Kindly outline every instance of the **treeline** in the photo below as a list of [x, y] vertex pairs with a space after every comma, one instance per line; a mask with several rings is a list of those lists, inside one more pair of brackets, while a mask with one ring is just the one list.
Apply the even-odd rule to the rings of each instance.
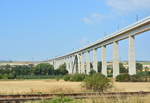
[[144, 72], [140, 72], [134, 75], [125, 74], [121, 74], [116, 77], [116, 81], [121, 82], [150, 82], [150, 71], [146, 71]]
[[43, 79], [52, 77], [57, 76], [64, 75], [68, 74], [68, 71], [66, 69], [66, 64], [61, 65], [58, 69], [55, 70], [53, 66], [53, 65], [46, 63], [42, 63], [35, 66], [31, 65], [22, 65], [18, 66], [20, 65], [12, 66], [10, 65], [0, 66], [0, 79], [32, 79], [43, 78]]

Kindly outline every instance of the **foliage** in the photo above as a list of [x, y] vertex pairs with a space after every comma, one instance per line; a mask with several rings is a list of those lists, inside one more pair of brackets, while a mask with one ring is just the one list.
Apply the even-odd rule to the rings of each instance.
[[149, 82], [150, 80], [150, 72], [141, 72], [139, 73], [138, 73], [134, 75], [125, 74], [121, 74], [116, 77], [116, 81], [123, 82]]
[[17, 65], [13, 66], [9, 65], [4, 65], [0, 66], [0, 79], [45, 79], [53, 77], [56, 77], [56, 75], [58, 80], [59, 76], [67, 74], [69, 72], [66, 69], [66, 68], [65, 64], [60, 66], [57, 70], [54, 70], [54, 69], [53, 65], [46, 63], [42, 63], [35, 66], [31, 65]]
[[124, 63], [119, 63], [120, 73], [128, 73], [128, 69], [125, 68], [123, 64]]
[[91, 75], [96, 73], [96, 71], [92, 69], [89, 73]]
[[83, 81], [85, 79], [86, 75], [84, 74], [74, 74], [72, 75], [71, 76], [70, 81]]
[[137, 75], [146, 76], [150, 77], [150, 71], [147, 71], [143, 72], [138, 72]]
[[116, 81], [122, 82], [126, 82], [130, 81], [130, 75], [128, 74], [121, 74], [116, 77]]
[[71, 75], [66, 75], [62, 78], [66, 81], [70, 81], [71, 77]]
[[98, 62], [98, 72], [101, 72], [102, 68], [102, 62]]
[[69, 103], [73, 101], [73, 99], [66, 97], [58, 97], [60, 98], [55, 98], [50, 101], [49, 103]]
[[95, 91], [102, 92], [105, 90], [107, 90], [107, 89], [112, 87], [112, 83], [111, 80], [110, 80], [106, 77], [103, 75], [99, 73], [95, 73], [97, 74], [90, 75], [86, 77], [83, 83], [83, 86], [87, 89]]
[[16, 79], [55, 79], [62, 78], [64, 76], [56, 75], [19, 75], [21, 76], [16, 76]]
[[60, 75], [64, 75], [68, 74], [68, 71], [66, 69], [66, 64], [64, 62], [64, 64], [59, 66], [59, 68], [55, 70], [55, 74]]
[[112, 77], [113, 75], [113, 68], [111, 67], [107, 67], [107, 75], [108, 77]]
[[65, 81], [77, 81], [75, 82], [83, 81], [85, 79], [86, 75], [84, 74], [74, 74], [70, 75], [65, 75], [64, 78]]
[[34, 69], [34, 74], [37, 75], [53, 75], [54, 73], [54, 67], [51, 65], [47, 63], [40, 63], [42, 64], [38, 64]]
[[62, 96], [63, 97], [56, 97], [51, 100], [45, 100], [39, 102], [41, 103], [81, 103], [80, 100], [76, 100], [71, 98]]
[[[149, 100], [150, 96], [148, 95], [144, 96], [144, 97], [139, 95], [137, 96], [128, 96], [124, 98], [123, 98], [120, 96], [115, 96], [114, 94], [113, 98], [109, 98], [105, 96], [101, 96], [100, 98], [93, 98], [79, 99], [78, 100], [72, 99], [72, 101], [68, 101], [64, 103], [148, 103], [149, 103]], [[55, 98], [51, 100], [42, 100], [38, 102], [39, 101], [34, 101], [31, 103], [63, 103], [63, 102], [58, 101], [60, 102], [55, 102], [53, 101], [61, 98], [56, 97], [58, 98]], [[26, 102], [29, 103], [31, 102]], [[66, 96], [65, 98], [67, 98]]]
[[130, 77], [130, 81], [135, 82], [142, 82], [143, 80], [142, 81], [142, 76], [140, 75], [135, 74], [137, 75], [131, 75]]
[[140, 63], [136, 63], [136, 68], [137, 72], [141, 72], [143, 69], [143, 65]]

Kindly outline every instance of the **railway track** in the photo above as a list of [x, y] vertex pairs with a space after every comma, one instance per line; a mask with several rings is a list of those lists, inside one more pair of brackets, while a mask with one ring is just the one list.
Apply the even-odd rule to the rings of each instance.
[[92, 98], [98, 98], [103, 97], [110, 98], [114, 98], [119, 96], [120, 97], [126, 97], [131, 95], [134, 96], [141, 96], [150, 95], [150, 92], [144, 92], [140, 91], [142, 92], [118, 92], [102, 93], [95, 92], [89, 93], [78, 93], [62, 94], [31, 94], [15, 95], [0, 95], [0, 103], [21, 103], [25, 101], [43, 100], [44, 99], [51, 99], [55, 97], [67, 97], [65, 96], [77, 99]]

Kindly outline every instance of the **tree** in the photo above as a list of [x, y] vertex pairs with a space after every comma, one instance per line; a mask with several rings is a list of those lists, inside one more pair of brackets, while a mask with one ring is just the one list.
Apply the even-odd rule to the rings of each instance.
[[32, 68], [31, 67], [26, 65], [21, 65], [23, 66], [15, 65], [17, 66], [13, 66], [11, 71], [13, 75], [17, 75], [15, 76], [20, 75], [30, 75], [32, 70]]
[[60, 65], [58, 69], [55, 70], [55, 74], [58, 75], [64, 75], [68, 74], [68, 72], [66, 68], [66, 64], [65, 63], [61, 65]]
[[123, 64], [124, 63], [119, 63], [120, 73], [128, 73], [128, 69], [125, 68]]
[[34, 69], [34, 74], [37, 75], [54, 75], [54, 69], [53, 65], [51, 65], [48, 63], [40, 63], [42, 64], [38, 64]]
[[140, 63], [136, 63], [136, 68], [137, 72], [141, 72], [143, 69], [143, 65]]

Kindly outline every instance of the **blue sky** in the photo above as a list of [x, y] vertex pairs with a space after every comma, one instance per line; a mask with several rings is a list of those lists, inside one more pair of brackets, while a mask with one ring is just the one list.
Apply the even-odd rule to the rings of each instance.
[[[21, 60], [25, 61], [30, 60], [45, 60], [53, 57], [62, 55], [66, 53], [82, 47], [90, 43], [102, 38], [107, 35], [115, 31], [135, 22], [136, 20], [136, 15], [138, 15], [138, 18], [141, 19], [145, 17], [150, 16], [150, 0], [0, 0], [0, 48], [1, 46], [0, 55], [0, 60]], [[149, 37], [150, 39], [150, 32], [148, 32], [143, 34], [136, 37], [136, 60], [150, 60], [150, 56], [149, 52], [150, 50], [150, 46], [145, 44], [150, 44]], [[120, 42], [120, 55], [121, 60], [127, 60], [128, 52], [128, 39]], [[111, 60], [112, 56], [112, 46], [109, 46], [107, 50], [108, 50], [108, 60]], [[99, 51], [99, 59], [100, 57], [100, 49]]]

